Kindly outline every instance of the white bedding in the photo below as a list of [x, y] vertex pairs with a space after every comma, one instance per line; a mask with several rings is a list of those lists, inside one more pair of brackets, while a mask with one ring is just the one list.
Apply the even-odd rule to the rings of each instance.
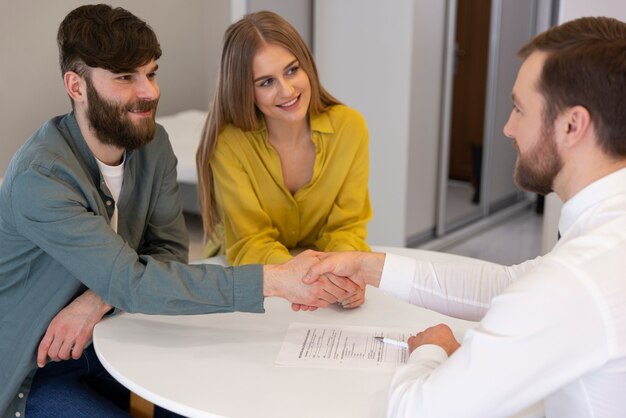
[[156, 118], [156, 122], [162, 125], [167, 132], [175, 154], [178, 160], [177, 173], [177, 178], [179, 183], [185, 183], [197, 185], [197, 179], [195, 157], [196, 152], [201, 136], [207, 113], [206, 111], [192, 110], [187, 110], [176, 114]]

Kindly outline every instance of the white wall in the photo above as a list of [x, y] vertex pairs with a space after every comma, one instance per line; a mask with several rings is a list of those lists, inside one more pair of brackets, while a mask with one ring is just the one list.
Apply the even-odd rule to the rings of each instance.
[[406, 194], [406, 226], [405, 237], [414, 237], [431, 231], [436, 222], [437, 202], [437, 178], [439, 167], [439, 159], [441, 131], [441, 114], [443, 102], [444, 60], [446, 37], [446, 1], [435, 2], [419, 0], [415, 2], [413, 22], [410, 101], [408, 159]]
[[374, 217], [368, 228], [369, 232], [368, 240], [371, 244], [404, 246], [406, 234], [406, 200], [410, 97], [414, 0], [395, 0], [390, 8], [388, 3], [377, 0], [317, 0], [315, 4], [314, 29], [314, 49], [322, 83], [334, 95], [348, 105], [357, 109], [364, 115], [370, 130], [370, 154], [371, 168], [369, 184], [374, 213]]
[[[0, 140], [0, 178], [5, 171], [11, 157], [23, 142], [47, 119], [70, 110], [70, 103], [64, 91], [58, 61], [56, 35], [59, 23], [70, 10], [88, 2], [77, 0], [57, 0], [53, 2], [46, 0], [3, 1], [0, 5], [0, 89], [2, 96], [0, 103], [0, 124], [3, 130]], [[163, 51], [158, 77], [162, 92], [158, 114], [165, 115], [189, 108], [206, 109], [213, 91], [219, 60], [222, 34], [229, 23], [230, 4], [228, 0], [187, 0], [183, 2], [175, 2], [168, 0], [118, 0], [109, 4], [124, 7], [148, 22], [157, 34]]]
[[584, 16], [608, 16], [617, 18], [623, 21], [626, 21], [626, 6], [623, 0], [596, 0], [592, 1], [586, 0], [560, 0], [559, 13], [559, 22], [563, 22]]
[[[616, 18], [626, 22], [626, 7], [623, 0], [560, 0], [558, 22], [561, 23], [580, 17], [587, 16], [608, 16]], [[553, 247], [556, 242], [557, 238], [558, 223], [562, 206], [561, 200], [553, 193], [547, 196], [544, 214], [544, 225], [542, 237], [542, 252], [546, 253]]]
[[[251, 12], [263, 10], [270, 10], [279, 14], [295, 27], [309, 46], [311, 46], [312, 34], [312, 4], [313, 0], [291, 0], [287, 1], [281, 0], [247, 0], [247, 11]], [[236, 4], [240, 0], [234, 0]]]

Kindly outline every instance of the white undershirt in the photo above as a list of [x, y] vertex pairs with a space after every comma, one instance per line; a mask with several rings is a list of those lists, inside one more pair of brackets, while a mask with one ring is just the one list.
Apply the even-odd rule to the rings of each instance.
[[124, 158], [119, 165], [115, 166], [107, 165], [96, 158], [97, 163], [101, 173], [102, 177], [106, 184], [115, 202], [114, 211], [110, 223], [111, 228], [117, 233], [118, 225], [118, 202], [123, 183], [124, 167]]
[[388, 414], [395, 417], [507, 417], [539, 401], [544, 400], [546, 418], [616, 418], [626, 416], [626, 281], [624, 277], [626, 258], [626, 168], [596, 181], [582, 190], [563, 206], [560, 225], [562, 237], [551, 252], [543, 257], [512, 267], [486, 263], [455, 265], [412, 260], [387, 253], [380, 286], [383, 291], [409, 302], [453, 316], [481, 321], [478, 327], [467, 332], [460, 348], [449, 358], [443, 349], [435, 345], [425, 345], [417, 348], [411, 355], [408, 362], [397, 369], [392, 383]]

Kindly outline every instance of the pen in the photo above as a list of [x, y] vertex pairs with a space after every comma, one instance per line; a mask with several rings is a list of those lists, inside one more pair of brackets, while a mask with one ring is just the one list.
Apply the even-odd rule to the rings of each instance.
[[398, 346], [403, 348], [408, 349], [408, 345], [406, 342], [398, 340], [382, 337], [373, 337], [377, 340], [385, 344], [388, 344]]

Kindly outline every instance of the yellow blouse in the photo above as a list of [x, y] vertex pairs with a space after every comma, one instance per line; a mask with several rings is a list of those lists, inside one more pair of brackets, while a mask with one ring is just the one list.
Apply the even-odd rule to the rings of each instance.
[[368, 147], [369, 133], [364, 118], [355, 110], [343, 105], [337, 105], [322, 114], [310, 118], [312, 137], [316, 152], [312, 181], [293, 194], [284, 185], [279, 155], [269, 143], [265, 124], [260, 130], [245, 132], [231, 125], [226, 126], [218, 137], [215, 153], [211, 161], [217, 202], [223, 220], [227, 261], [232, 265], [256, 263], [281, 263], [291, 259], [290, 250], [302, 248], [313, 248], [323, 251], [369, 250], [366, 226], [372, 215], [368, 189], [369, 157]]

